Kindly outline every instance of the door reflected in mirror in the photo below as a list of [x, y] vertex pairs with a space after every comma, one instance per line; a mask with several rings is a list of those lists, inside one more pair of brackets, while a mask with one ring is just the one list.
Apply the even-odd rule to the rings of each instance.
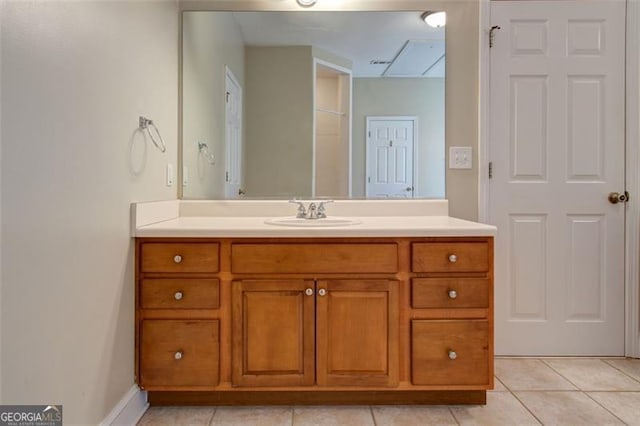
[[182, 134], [183, 198], [196, 199], [327, 197], [338, 198], [445, 198], [445, 29], [427, 26], [421, 17], [424, 11], [406, 12], [223, 12], [183, 12], [182, 57]]

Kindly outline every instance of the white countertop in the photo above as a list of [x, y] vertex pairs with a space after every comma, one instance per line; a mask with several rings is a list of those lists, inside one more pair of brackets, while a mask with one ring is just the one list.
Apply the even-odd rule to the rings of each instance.
[[264, 222], [279, 217], [294, 217], [297, 207], [285, 201], [253, 200], [222, 200], [204, 201], [170, 200], [156, 202], [136, 203], [132, 204], [132, 237], [215, 237], [219, 238], [232, 237], [258, 238], [263, 237], [301, 238], [308, 237], [322, 238], [359, 237], [418, 237], [441, 236], [492, 236], [496, 234], [496, 227], [455, 218], [448, 216], [448, 204], [446, 200], [340, 200], [327, 206], [327, 217], [355, 219], [359, 223], [346, 226], [324, 226], [318, 227], [273, 225]]
[[266, 224], [265, 221], [274, 217], [181, 217], [136, 228], [135, 236], [140, 237], [281, 237], [287, 238], [302, 237], [423, 237], [434, 236], [493, 236], [496, 232], [496, 227], [446, 216], [391, 216], [373, 217], [356, 217], [361, 223], [347, 226], [325, 227], [295, 227]]

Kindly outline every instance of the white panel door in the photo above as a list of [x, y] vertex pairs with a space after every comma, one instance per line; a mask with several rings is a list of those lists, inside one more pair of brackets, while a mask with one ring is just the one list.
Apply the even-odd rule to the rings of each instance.
[[225, 84], [226, 88], [225, 109], [225, 124], [226, 128], [225, 133], [225, 165], [226, 169], [225, 174], [225, 198], [239, 198], [243, 193], [241, 189], [242, 183], [242, 89], [237, 80], [229, 68], [227, 68]]
[[493, 163], [493, 177], [490, 181], [490, 221], [498, 227], [496, 246], [496, 287], [495, 320], [496, 353], [506, 355], [624, 355], [624, 204], [610, 204], [608, 193], [624, 191], [625, 43], [625, 2], [617, 0], [594, 1], [491, 1], [491, 25], [498, 25], [491, 50], [491, 123], [490, 156]]
[[414, 142], [414, 131], [415, 123], [414, 119], [404, 119], [379, 117], [375, 118], [368, 117], [367, 122], [367, 152], [366, 169], [367, 173], [366, 196], [376, 198], [412, 198], [414, 189], [413, 182]]

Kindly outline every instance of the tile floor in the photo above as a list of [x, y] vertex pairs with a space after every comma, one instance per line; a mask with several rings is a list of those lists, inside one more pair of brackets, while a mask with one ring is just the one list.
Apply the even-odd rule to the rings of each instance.
[[273, 425], [364, 426], [461, 425], [636, 425], [640, 426], [640, 360], [621, 359], [565, 358], [500, 358], [495, 361], [496, 389], [487, 393], [487, 406], [424, 406], [270, 407], [151, 407], [138, 424], [143, 425], [216, 425], [269, 426]]

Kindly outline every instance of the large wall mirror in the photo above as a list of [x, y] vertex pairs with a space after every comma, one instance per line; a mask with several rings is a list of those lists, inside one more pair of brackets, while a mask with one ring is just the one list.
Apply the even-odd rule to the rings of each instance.
[[182, 17], [182, 131], [183, 198], [198, 199], [327, 197], [337, 198], [445, 198], [445, 28], [428, 26], [421, 17], [423, 12], [357, 12], [299, 11], [278, 12], [184, 11]]

